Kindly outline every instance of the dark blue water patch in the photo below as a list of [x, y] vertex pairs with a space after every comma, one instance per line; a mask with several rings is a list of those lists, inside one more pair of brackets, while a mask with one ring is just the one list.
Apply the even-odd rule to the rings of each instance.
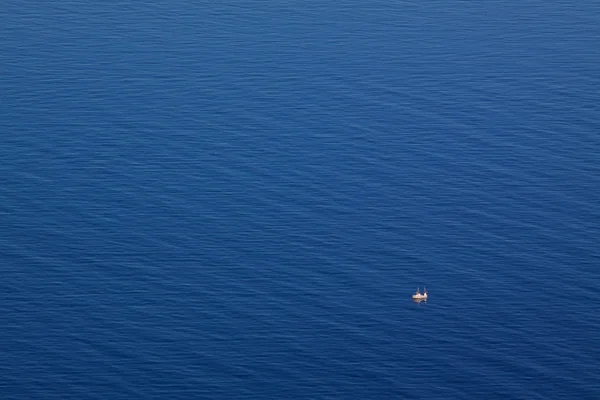
[[[437, 1], [425, 3], [377, 1], [368, 3], [231, 2], [227, 4], [149, 1], [131, 5], [111, 3], [93, 7], [78, 1], [7, 3], [0, 42], [3, 64], [0, 163], [2, 294], [2, 390], [5, 398], [192, 398], [420, 398], [551, 398], [598, 398], [598, 269], [598, 160], [598, 7], [549, 2], [468, 4]], [[409, 297], [417, 287], [428, 286], [429, 302], [413, 303]]]

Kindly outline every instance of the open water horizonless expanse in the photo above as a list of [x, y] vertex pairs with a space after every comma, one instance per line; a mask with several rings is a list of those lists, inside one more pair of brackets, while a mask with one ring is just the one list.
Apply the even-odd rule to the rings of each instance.
[[[139, 1], [3, 0], [0, 9], [0, 399], [503, 399], [600, 399], [600, 1], [535, 0], [473, 1], [309, 0]], [[415, 304], [410, 295], [426, 286], [430, 300]]]

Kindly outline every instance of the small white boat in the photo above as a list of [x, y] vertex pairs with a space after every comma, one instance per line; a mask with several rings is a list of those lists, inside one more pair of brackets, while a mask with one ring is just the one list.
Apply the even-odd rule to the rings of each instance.
[[425, 293], [421, 294], [419, 288], [417, 289], [416, 293], [412, 295], [412, 298], [416, 300], [426, 300], [427, 298], [427, 292], [425, 286], [424, 288], [424, 292]]

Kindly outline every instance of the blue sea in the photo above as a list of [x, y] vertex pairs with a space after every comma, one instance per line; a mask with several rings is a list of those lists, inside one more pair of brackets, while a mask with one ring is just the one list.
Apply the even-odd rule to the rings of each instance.
[[[535, 0], [473, 1], [175, 0], [105, 1], [61, 0], [3, 0], [0, 13], [0, 399], [18, 399], [491, 399], [600, 399], [600, 1]], [[428, 301], [412, 302], [411, 295], [427, 287]]]

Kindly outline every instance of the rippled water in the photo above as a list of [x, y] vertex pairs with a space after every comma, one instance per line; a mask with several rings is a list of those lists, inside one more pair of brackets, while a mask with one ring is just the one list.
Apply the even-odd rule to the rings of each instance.
[[[538, 1], [468, 2], [434, 1], [242, 1], [214, 2], [170, 1], [108, 2], [8, 0], [0, 8], [0, 125], [3, 133], [0, 145], [0, 313], [0, 393], [2, 398], [155, 399], [301, 399], [595, 399], [600, 398], [600, 207], [600, 7], [594, 2]], [[425, 284], [430, 294], [428, 303], [412, 303], [410, 295]]]

